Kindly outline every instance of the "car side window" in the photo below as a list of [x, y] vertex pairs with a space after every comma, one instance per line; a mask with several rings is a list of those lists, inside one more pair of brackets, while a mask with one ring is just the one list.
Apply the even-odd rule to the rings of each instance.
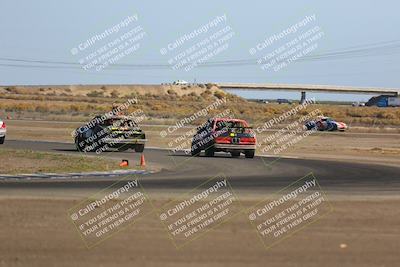
[[213, 129], [214, 121], [210, 119], [202, 126], [202, 131], [210, 132]]
[[204, 127], [203, 126], [199, 126], [197, 129], [197, 134], [201, 133], [204, 129]]
[[225, 125], [226, 124], [222, 121], [218, 121], [217, 123], [216, 121], [216, 128], [215, 126], [216, 131], [220, 131], [224, 129]]

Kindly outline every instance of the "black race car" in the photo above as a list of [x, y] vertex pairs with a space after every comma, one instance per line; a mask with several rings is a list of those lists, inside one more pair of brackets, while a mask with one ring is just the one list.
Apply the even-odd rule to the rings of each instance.
[[97, 116], [88, 123], [75, 130], [75, 144], [78, 151], [85, 152], [95, 152], [99, 153], [110, 148], [118, 149], [120, 151], [124, 151], [130, 148], [135, 150], [137, 152], [143, 152], [146, 141], [145, 134], [136, 123], [133, 117], [120, 115], [118, 116]]

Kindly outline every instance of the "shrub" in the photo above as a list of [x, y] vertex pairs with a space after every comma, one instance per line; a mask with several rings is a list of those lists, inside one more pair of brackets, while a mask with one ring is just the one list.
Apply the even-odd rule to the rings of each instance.
[[119, 92], [118, 92], [115, 90], [113, 90], [110, 94], [111, 97], [114, 98], [118, 98], [119, 96]]
[[92, 91], [86, 94], [88, 95], [86, 96], [91, 97], [102, 97], [104, 96], [104, 92], [98, 91]]
[[18, 88], [16, 88], [12, 86], [13, 87], [6, 87], [5, 90], [11, 93], [19, 93], [17, 89]]
[[224, 98], [225, 94], [224, 93], [220, 91], [216, 91], [215, 93], [214, 91], [214, 96], [218, 98], [219, 99], [220, 99]]
[[170, 89], [166, 92], [171, 95], [176, 95], [176, 92], [174, 90]]
[[201, 92], [201, 96], [206, 97], [211, 95], [212, 93], [209, 91], [208, 90], [204, 91], [202, 94]]
[[36, 106], [35, 110], [36, 112], [40, 112], [44, 113], [45, 112], [49, 112], [49, 108], [46, 106]]

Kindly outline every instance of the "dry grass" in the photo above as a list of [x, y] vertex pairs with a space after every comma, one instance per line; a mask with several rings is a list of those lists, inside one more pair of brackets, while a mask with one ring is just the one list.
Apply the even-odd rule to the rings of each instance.
[[[110, 111], [113, 103], [123, 103], [128, 98], [138, 98], [138, 104], [130, 107], [128, 113], [141, 108], [150, 119], [176, 120], [189, 116], [205, 107], [216, 100], [224, 97], [228, 99], [228, 104], [220, 106], [218, 110], [210, 114], [211, 116], [229, 108], [236, 116], [246, 119], [254, 124], [262, 123], [280, 115], [294, 107], [294, 105], [265, 104], [250, 102], [236, 96], [226, 93], [211, 85], [195, 86], [171, 86], [167, 85], [155, 86], [99, 86], [68, 86], [46, 87], [0, 87], [0, 116], [11, 114], [15, 118], [31, 118], [35, 113], [37, 118], [65, 119], [73, 121], [90, 119], [93, 115]], [[315, 104], [293, 116], [290, 120], [294, 120], [317, 108], [326, 116], [330, 116], [337, 120], [346, 122], [355, 126], [400, 126], [400, 108], [354, 107], [345, 105]], [[203, 122], [198, 120], [193, 123], [198, 124]]]
[[99, 171], [107, 171], [119, 169], [118, 163], [116, 160], [102, 159], [89, 157], [82, 155], [77, 156], [75, 155], [66, 155], [53, 153], [30, 151], [32, 150], [26, 150], [6, 149], [0, 148], [0, 160], [3, 164], [0, 172], [3, 174], [38, 173], [51, 173], [55, 172], [57, 173], [76, 172]]

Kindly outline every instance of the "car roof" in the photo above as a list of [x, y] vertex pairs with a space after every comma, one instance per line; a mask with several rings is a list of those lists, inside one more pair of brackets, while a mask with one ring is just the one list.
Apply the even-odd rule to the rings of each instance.
[[227, 121], [242, 122], [246, 122], [245, 120], [241, 119], [224, 118], [223, 118], [213, 118], [213, 120], [220, 121]]
[[247, 128], [249, 125], [246, 120], [240, 119], [224, 118], [213, 118], [213, 120], [217, 122], [220, 121], [238, 122], [239, 122], [243, 123]]
[[[106, 119], [134, 119], [134, 117], [133, 116], [119, 115], [115, 115], [113, 116], [107, 116]], [[95, 118], [100, 118], [103, 116], [101, 115], [97, 115], [99, 116], [95, 116]]]

